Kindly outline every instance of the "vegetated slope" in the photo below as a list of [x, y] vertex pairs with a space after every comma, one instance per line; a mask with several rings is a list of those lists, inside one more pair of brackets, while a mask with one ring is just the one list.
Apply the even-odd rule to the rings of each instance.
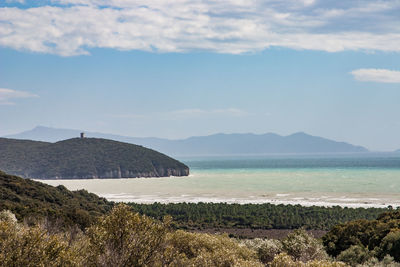
[[10, 175], [0, 171], [0, 210], [9, 210], [13, 212], [18, 219], [33, 217], [38, 218], [48, 218], [51, 220], [58, 220], [65, 225], [78, 225], [84, 228], [90, 225], [98, 216], [103, 215], [112, 209], [113, 204], [105, 199], [84, 190], [74, 191], [69, 191], [63, 186], [55, 187], [38, 182], [32, 180]]
[[[129, 143], [138, 144], [171, 155], [180, 156], [213, 155], [249, 154], [290, 153], [350, 153], [369, 152], [366, 148], [343, 142], [339, 142], [299, 132], [288, 136], [283, 136], [272, 133], [260, 134], [217, 134], [206, 136], [199, 136], [178, 140], [171, 140], [159, 138], [144, 138], [130, 137], [99, 133], [91, 132], [87, 132], [87, 136], [101, 138], [111, 139]], [[27, 139], [52, 142], [69, 138], [79, 135], [80, 130], [60, 129], [39, 126], [31, 130], [18, 134], [6, 136], [10, 138], [23, 139]]]
[[398, 262], [400, 262], [400, 210], [392, 212], [387, 212], [382, 214], [375, 220], [357, 220], [334, 226], [322, 239], [328, 253], [332, 256], [342, 258], [349, 258], [349, 256], [354, 255], [360, 258], [367, 258], [373, 256], [382, 259], [388, 254], [393, 257]]
[[34, 141], [0, 138], [0, 169], [9, 173], [27, 178], [46, 179], [68, 179], [91, 178], [120, 178], [143, 177], [184, 176], [189, 175], [189, 168], [180, 162], [156, 151], [139, 146], [105, 139], [89, 138], [75, 138], [54, 143], [50, 143]]

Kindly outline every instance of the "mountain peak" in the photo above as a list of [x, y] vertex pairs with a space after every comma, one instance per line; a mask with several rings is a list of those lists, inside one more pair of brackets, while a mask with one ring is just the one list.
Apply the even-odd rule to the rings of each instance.
[[[141, 145], [161, 152], [169, 155], [180, 156], [230, 155], [289, 153], [294, 154], [298, 153], [302, 154], [307, 153], [345, 153], [368, 152], [368, 150], [362, 147], [343, 142], [338, 142], [321, 137], [310, 135], [304, 132], [297, 132], [287, 136], [283, 136], [273, 133], [260, 134], [248, 133], [219, 133], [207, 136], [200, 136], [190, 137], [185, 139], [171, 140], [159, 138], [138, 138], [90, 132], [86, 132], [87, 136], [108, 139]], [[62, 140], [78, 137], [81, 131], [77, 130], [51, 128], [43, 126], [36, 126], [36, 130], [32, 130], [11, 136], [6, 136], [9, 138], [56, 142]]]
[[292, 133], [294, 134], [288, 135], [289, 136], [312, 136], [304, 132], [299, 131], [301, 132]]

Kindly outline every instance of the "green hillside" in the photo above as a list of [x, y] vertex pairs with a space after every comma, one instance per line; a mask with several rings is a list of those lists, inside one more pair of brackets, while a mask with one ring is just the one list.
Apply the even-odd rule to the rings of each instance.
[[69, 191], [63, 186], [55, 187], [28, 179], [24, 179], [19, 177], [6, 174], [0, 171], [0, 210], [9, 210], [13, 212], [19, 220], [31, 217], [38, 218], [48, 218], [53, 221], [58, 221], [62, 224], [67, 225], [73, 225], [77, 224], [83, 228], [91, 224], [98, 216], [102, 215], [111, 210], [113, 204], [105, 199], [84, 190], [74, 191]]
[[25, 178], [48, 179], [69, 179], [92, 178], [120, 178], [143, 177], [184, 176], [189, 175], [189, 168], [182, 163], [156, 151], [139, 146], [105, 139], [91, 138], [76, 138], [54, 143], [41, 142], [35, 141], [0, 138], [0, 169], [8, 173], [20, 176]]

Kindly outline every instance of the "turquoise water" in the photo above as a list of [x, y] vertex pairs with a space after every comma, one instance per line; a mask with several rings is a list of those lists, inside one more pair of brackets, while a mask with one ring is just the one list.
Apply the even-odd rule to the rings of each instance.
[[373, 207], [400, 206], [400, 156], [392, 154], [367, 154], [369, 155], [306, 156], [288, 156], [192, 158], [180, 159], [190, 166], [191, 173], [188, 177], [118, 179], [64, 180], [45, 181], [53, 185], [63, 184], [70, 189], [85, 189], [115, 201], [131, 201], [143, 203], [160, 202], [197, 202], [264, 203], [314, 205], [332, 206], [332, 205]]

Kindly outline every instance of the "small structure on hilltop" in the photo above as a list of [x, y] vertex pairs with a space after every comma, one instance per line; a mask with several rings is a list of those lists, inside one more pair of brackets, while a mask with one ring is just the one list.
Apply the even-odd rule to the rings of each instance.
[[85, 133], [83, 132], [80, 133], [80, 137], [81, 139], [85, 138]]

